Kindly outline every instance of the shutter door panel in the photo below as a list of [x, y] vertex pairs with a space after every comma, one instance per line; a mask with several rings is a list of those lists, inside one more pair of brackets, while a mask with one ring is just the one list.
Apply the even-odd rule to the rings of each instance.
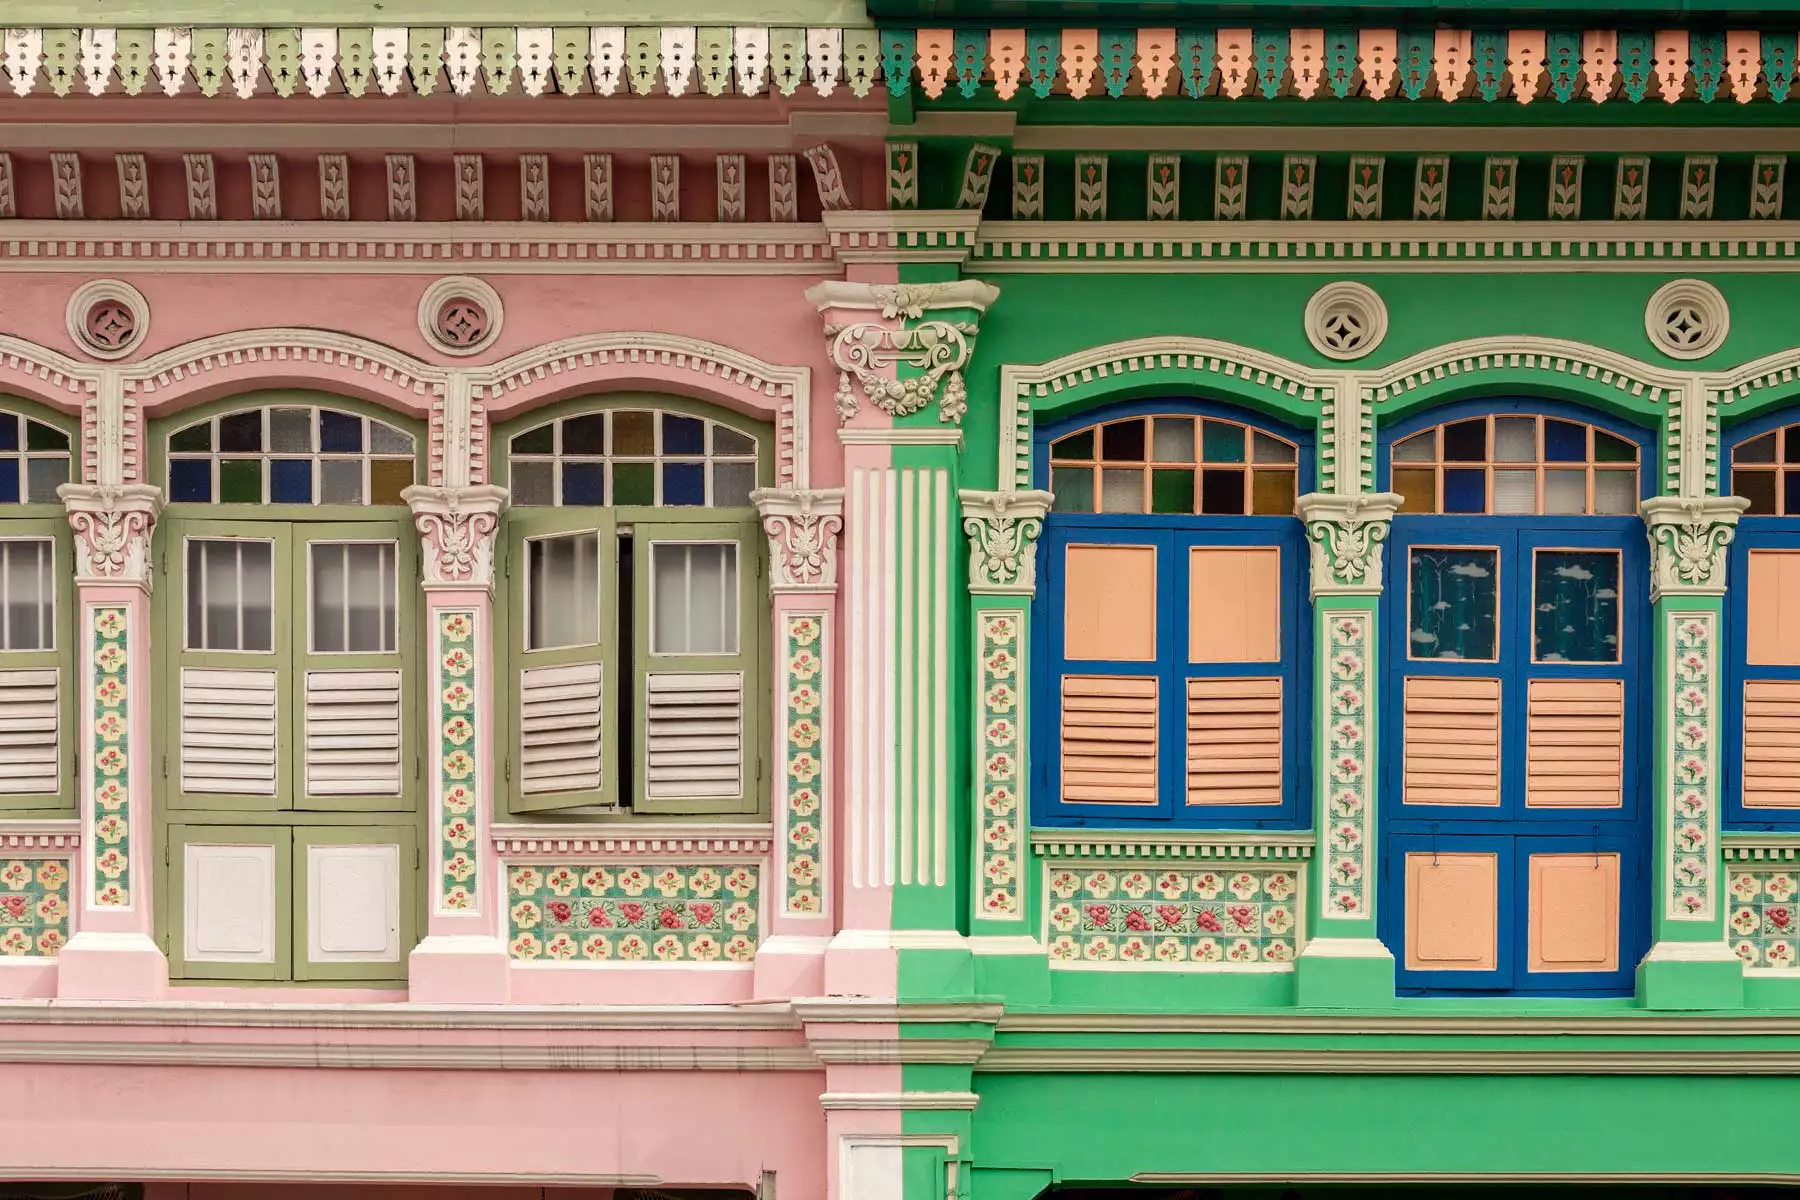
[[521, 792], [535, 794], [598, 790], [602, 781], [602, 708], [603, 666], [599, 661], [526, 669], [521, 672]]
[[1616, 680], [1567, 680], [1539, 679], [1530, 681], [1528, 691], [1526, 806], [1537, 808], [1617, 808], [1623, 804], [1623, 683]]
[[1800, 808], [1800, 680], [1747, 681], [1744, 686], [1743, 804], [1747, 808]]
[[277, 726], [277, 674], [276, 670], [188, 668], [181, 671], [180, 722], [181, 790], [191, 793], [274, 796], [276, 792]]
[[650, 799], [735, 798], [743, 793], [743, 676], [736, 672], [649, 672], [646, 677], [646, 794]]
[[44, 795], [57, 793], [59, 786], [59, 672], [54, 668], [0, 670], [0, 795]]
[[401, 789], [401, 742], [402, 700], [401, 671], [397, 670], [311, 670], [305, 675], [305, 792], [314, 796], [370, 795], [397, 796]]
[[1500, 802], [1500, 680], [1447, 676], [1425, 677], [1407, 677], [1404, 688], [1404, 804], [1498, 806]]
[[1062, 800], [1067, 803], [1152, 805], [1157, 801], [1157, 721], [1158, 679], [1142, 676], [1068, 676], [1062, 679]]
[[1187, 804], [1192, 805], [1230, 804], [1234, 805], [1279, 804], [1282, 798], [1282, 679], [1241, 677], [1189, 679], [1187, 691]]

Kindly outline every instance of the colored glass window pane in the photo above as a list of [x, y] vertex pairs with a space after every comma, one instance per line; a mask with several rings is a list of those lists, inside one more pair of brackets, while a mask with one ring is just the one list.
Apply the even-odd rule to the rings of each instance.
[[1241, 463], [1245, 461], [1244, 437], [1246, 432], [1243, 426], [1215, 420], [1206, 420], [1203, 429], [1203, 458], [1206, 463]]
[[1254, 431], [1254, 441], [1253, 462], [1260, 464], [1292, 463], [1296, 461], [1297, 449], [1293, 444], [1271, 436], [1260, 431]]
[[179, 502], [360, 505], [366, 503], [401, 505], [400, 491], [414, 481], [415, 439], [410, 433], [375, 419], [333, 409], [288, 405], [234, 412], [196, 422], [168, 434], [170, 499]]
[[377, 505], [391, 505], [405, 503], [401, 495], [402, 490], [414, 483], [414, 462], [410, 459], [374, 460], [369, 462], [370, 485], [370, 503]]
[[264, 449], [262, 438], [262, 410], [253, 410], [246, 412], [236, 413], [220, 418], [218, 425], [218, 438], [219, 450], [227, 452], [259, 452]]
[[660, 411], [619, 409], [581, 414], [551, 421], [513, 435], [508, 443], [513, 505], [554, 506], [648, 505], [746, 507], [757, 484], [756, 439], [704, 418]]
[[1444, 460], [1456, 462], [1481, 462], [1486, 460], [1487, 435], [1486, 422], [1482, 418], [1454, 423], [1443, 428]]
[[0, 503], [18, 503], [20, 498], [20, 460], [16, 458], [0, 458]]
[[1449, 513], [1474, 514], [1486, 511], [1486, 471], [1481, 469], [1456, 468], [1444, 470], [1444, 511]]
[[1195, 510], [1194, 472], [1190, 469], [1168, 470], [1154, 470], [1152, 477], [1152, 511], [1161, 514], [1192, 514]]
[[1094, 500], [1093, 471], [1090, 467], [1054, 467], [1051, 472], [1051, 488], [1054, 498], [1052, 510], [1062, 512], [1094, 512]]
[[1777, 515], [1776, 494], [1776, 473], [1771, 471], [1754, 471], [1738, 470], [1733, 472], [1733, 493], [1750, 501], [1747, 515]]
[[620, 462], [613, 465], [613, 504], [620, 506], [649, 506], [655, 504], [655, 464], [651, 462]]
[[705, 423], [698, 419], [664, 412], [662, 416], [662, 441], [661, 452], [665, 454], [703, 454], [705, 450], [704, 439]]
[[1776, 461], [1776, 448], [1777, 432], [1773, 431], [1743, 443], [1733, 451], [1734, 461], [1741, 464], [1750, 463], [1772, 463]]
[[[1635, 443], [1586, 424], [1546, 416], [1494, 416], [1463, 419], [1394, 441], [1389, 457], [1392, 488], [1407, 499], [1402, 511], [1508, 515], [1555, 514], [1623, 515], [1635, 512], [1639, 451]], [[1433, 475], [1429, 488], [1423, 473]]]
[[553, 488], [554, 464], [547, 462], [521, 462], [512, 464], [511, 482], [512, 502], [517, 505], [536, 506], [548, 506], [556, 503]]
[[511, 440], [511, 450], [513, 454], [552, 454], [556, 452], [555, 439], [557, 430], [555, 424], [548, 424], [518, 434]]
[[1413, 547], [1410, 552], [1408, 589], [1409, 611], [1408, 641], [1411, 658], [1495, 661], [1498, 642], [1498, 551], [1490, 549]]
[[1061, 439], [1054, 443], [1051, 450], [1052, 460], [1071, 461], [1091, 461], [1094, 456], [1094, 446], [1095, 434], [1093, 430], [1086, 430]]
[[663, 467], [662, 492], [662, 504], [672, 506], [701, 506], [705, 504], [705, 465], [701, 463], [664, 463]]
[[[206, 459], [177, 459], [170, 462], [170, 498], [173, 503], [209, 503], [212, 498], [211, 461]], [[0, 459], [0, 475], [4, 474], [4, 466], [15, 465]]]
[[1286, 516], [1294, 514], [1296, 501], [1296, 477], [1291, 471], [1256, 470], [1254, 474], [1252, 505], [1254, 515]]
[[1542, 662], [1595, 663], [1618, 662], [1620, 651], [1619, 554], [1606, 551], [1537, 550], [1533, 560], [1533, 659]]
[[243, 460], [222, 460], [219, 465], [219, 500], [223, 503], [239, 503], [258, 504], [264, 501], [262, 482], [262, 461], [257, 459]]
[[604, 455], [606, 451], [606, 413], [595, 413], [567, 419], [561, 422], [561, 452], [565, 455]]
[[24, 418], [8, 413], [0, 413], [0, 452], [18, 451], [20, 438], [19, 429], [20, 423]]
[[756, 441], [747, 435], [724, 426], [714, 424], [711, 429], [712, 443], [712, 453], [716, 456], [753, 456], [756, 449]]
[[1587, 459], [1586, 426], [1566, 421], [1547, 419], [1544, 424], [1544, 459], [1548, 462], [1581, 462]]
[[1231, 515], [1243, 514], [1245, 510], [1245, 472], [1240, 469], [1218, 469], [1210, 468], [1203, 471], [1201, 510], [1204, 514]]
[[1594, 458], [1596, 462], [1635, 462], [1637, 457], [1636, 447], [1626, 440], [1597, 429], [1594, 433]]
[[212, 448], [212, 423], [203, 422], [172, 433], [169, 440], [169, 448], [172, 452], [184, 451], [210, 452]]
[[655, 454], [653, 414], [647, 411], [633, 411], [613, 412], [613, 438], [612, 451], [613, 455], [650, 457]]
[[27, 430], [27, 451], [61, 451], [65, 452], [69, 450], [69, 437], [66, 432], [36, 421], [27, 420], [26, 424]]
[[1437, 474], [1433, 469], [1396, 469], [1392, 472], [1392, 485], [1395, 491], [1403, 497], [1401, 511], [1409, 513], [1431, 513], [1437, 510], [1436, 480]]
[[364, 447], [362, 418], [350, 414], [326, 410], [319, 413], [319, 447], [322, 452], [333, 453], [360, 453]]
[[1146, 438], [1146, 422], [1140, 419], [1112, 423], [1104, 427], [1102, 433], [1102, 453], [1105, 460], [1111, 462], [1142, 462], [1145, 458]]
[[292, 503], [307, 504], [313, 502], [313, 464], [310, 459], [292, 460], [271, 460], [270, 467], [270, 489], [269, 500], [274, 503]]
[[565, 505], [585, 505], [596, 506], [604, 504], [605, 464], [600, 462], [565, 462], [562, 467], [562, 492], [561, 503]]

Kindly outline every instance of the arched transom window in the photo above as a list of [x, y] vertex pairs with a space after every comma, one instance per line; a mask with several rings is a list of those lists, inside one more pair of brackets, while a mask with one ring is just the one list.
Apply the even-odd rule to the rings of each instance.
[[230, 412], [190, 424], [171, 433], [168, 442], [170, 501], [188, 503], [400, 505], [402, 490], [414, 482], [416, 449], [413, 436], [381, 421], [350, 412], [321, 407], [275, 406]]
[[1731, 465], [1732, 493], [1751, 501], [1745, 514], [1756, 516], [1800, 516], [1800, 424], [1769, 431], [1739, 444], [1732, 451]]
[[509, 445], [512, 504], [524, 506], [598, 506], [747, 507], [756, 484], [757, 445], [754, 437], [715, 421], [673, 412], [618, 408], [561, 418], [514, 435]]
[[1117, 420], [1073, 432], [1053, 442], [1049, 448], [1054, 511], [1075, 513], [1243, 515], [1289, 516], [1293, 513], [1297, 491], [1298, 453], [1295, 443], [1235, 421], [1187, 415], [1161, 415]]
[[1392, 490], [1404, 497], [1402, 512], [1430, 514], [1552, 515], [1633, 515], [1638, 511], [1638, 446], [1588, 423], [1535, 415], [1485, 415], [1431, 427], [1393, 443], [1391, 455]]
[[67, 433], [50, 425], [15, 413], [0, 411], [0, 504], [27, 503], [59, 503], [56, 487], [71, 480], [70, 438]]

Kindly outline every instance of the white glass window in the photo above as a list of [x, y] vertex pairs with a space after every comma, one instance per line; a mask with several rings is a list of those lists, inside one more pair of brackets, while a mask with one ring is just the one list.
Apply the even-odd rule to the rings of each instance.
[[187, 645], [189, 649], [258, 652], [268, 653], [273, 650], [273, 546], [271, 542], [242, 539], [190, 539], [187, 543]]
[[364, 542], [344, 543], [316, 542], [311, 545], [311, 644], [314, 653], [393, 653], [397, 647], [397, 546], [390, 542]]
[[11, 651], [45, 650], [53, 648], [54, 606], [53, 548], [50, 539], [8, 539], [0, 542], [0, 650]]
[[680, 543], [658, 542], [652, 544], [652, 654], [736, 654], [738, 650], [738, 564], [736, 543]]
[[526, 541], [527, 569], [526, 576], [527, 650], [596, 644], [600, 641], [599, 580], [599, 533], [589, 532]]

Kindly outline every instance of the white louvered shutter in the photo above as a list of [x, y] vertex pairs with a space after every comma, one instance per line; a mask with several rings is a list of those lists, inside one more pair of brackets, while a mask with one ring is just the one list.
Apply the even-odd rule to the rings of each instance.
[[179, 727], [180, 780], [183, 793], [272, 796], [277, 794], [278, 672], [272, 669], [226, 669], [187, 667], [181, 670]]
[[310, 670], [305, 673], [304, 752], [304, 790], [308, 796], [399, 796], [402, 783], [401, 754], [403, 708], [401, 671], [391, 670]]
[[59, 671], [54, 667], [0, 670], [0, 795], [52, 795], [59, 790]]
[[741, 672], [650, 672], [645, 680], [646, 797], [656, 800], [737, 798], [744, 790], [744, 684]]
[[604, 759], [602, 741], [604, 665], [598, 661], [526, 669], [520, 673], [520, 791], [529, 797], [571, 792], [594, 792], [601, 789]]

